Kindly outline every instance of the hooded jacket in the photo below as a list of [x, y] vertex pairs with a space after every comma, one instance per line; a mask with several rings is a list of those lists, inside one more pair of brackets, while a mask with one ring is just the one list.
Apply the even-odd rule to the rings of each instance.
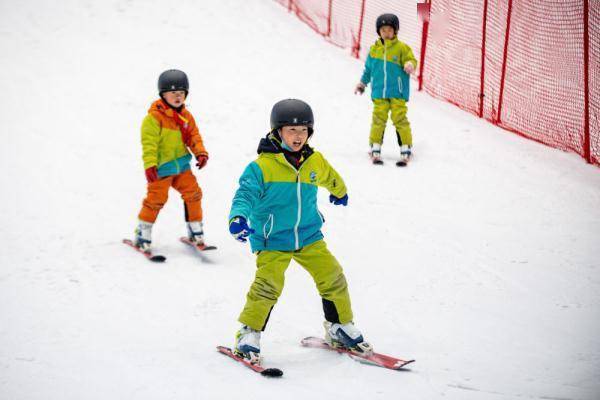
[[[188, 148], [196, 157], [203, 153], [207, 154], [194, 119], [190, 112], [183, 106], [179, 113], [168, 105], [161, 99], [154, 102], [148, 111], [148, 115], [143, 119], [141, 130], [141, 139], [143, 152], [144, 170], [156, 165], [159, 178], [178, 174], [190, 169], [189, 163], [192, 158]], [[187, 137], [187, 143], [184, 142], [183, 136]], [[186, 133], [182, 134], [182, 128]]]
[[277, 136], [272, 133], [260, 141], [258, 149], [259, 158], [248, 165], [239, 179], [239, 187], [234, 196], [229, 219], [239, 216], [246, 218], [256, 233], [250, 235], [250, 243], [253, 252], [265, 250], [294, 251], [323, 238], [321, 229], [324, 219], [317, 206], [317, 190], [320, 185], [337, 197], [343, 197], [347, 191], [343, 180], [325, 159], [322, 154], [305, 145], [301, 151], [301, 163], [297, 169], [287, 159]]

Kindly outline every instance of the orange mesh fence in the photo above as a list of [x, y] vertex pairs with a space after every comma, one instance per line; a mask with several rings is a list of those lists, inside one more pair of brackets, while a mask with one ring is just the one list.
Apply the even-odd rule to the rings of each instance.
[[444, 99], [497, 125], [531, 139], [553, 147], [578, 153], [589, 162], [600, 166], [600, 2], [596, 0], [549, 0], [542, 2], [475, 0], [430, 0], [429, 30], [417, 16], [417, 3], [409, 0], [276, 0], [332, 43], [351, 50], [351, 54], [364, 59], [370, 46], [377, 38], [374, 19], [382, 13], [395, 13], [400, 19], [399, 39], [409, 44], [418, 60], [424, 50], [424, 65], [420, 65], [424, 88], [431, 95]]

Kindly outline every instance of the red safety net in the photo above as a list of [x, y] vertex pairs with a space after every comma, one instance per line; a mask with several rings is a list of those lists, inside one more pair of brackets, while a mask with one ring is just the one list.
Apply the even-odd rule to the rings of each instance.
[[418, 60], [420, 51], [421, 29], [417, 17], [416, 3], [408, 1], [380, 0], [275, 0], [292, 12], [314, 30], [332, 43], [338, 46], [351, 49], [353, 55], [365, 59], [370, 47], [378, 37], [375, 28], [375, 20], [381, 13], [393, 13], [399, 16], [400, 22], [399, 39], [410, 45]]
[[388, 12], [395, 13], [400, 19], [399, 38], [411, 46], [416, 57], [420, 59], [422, 42], [426, 51], [423, 69], [423, 86], [429, 94], [441, 98], [513, 132], [553, 147], [578, 153], [589, 162], [600, 165], [600, 44], [600, 3], [594, 0], [548, 0], [541, 2], [474, 0], [434, 0], [430, 2], [431, 10], [428, 34], [417, 17], [417, 2], [406, 0], [277, 0], [329, 41], [339, 46], [349, 48], [355, 57], [365, 58], [370, 46], [377, 38], [374, 25], [377, 15]]
[[590, 1], [589, 20], [589, 69], [589, 106], [590, 153], [591, 163], [600, 164], [600, 6], [596, 0]]

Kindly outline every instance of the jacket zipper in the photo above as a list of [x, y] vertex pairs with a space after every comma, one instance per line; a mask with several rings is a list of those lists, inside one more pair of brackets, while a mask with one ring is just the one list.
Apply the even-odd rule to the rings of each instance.
[[387, 67], [386, 69], [387, 61], [387, 46], [385, 42], [385, 40], [383, 40], [384, 44], [384, 63], [383, 67], [384, 77], [383, 98], [386, 98], [387, 90], [386, 91], [387, 81]]
[[295, 246], [295, 250], [299, 250], [299, 240], [298, 229], [300, 222], [302, 213], [301, 198], [301, 183], [299, 177], [301, 169], [304, 163], [297, 169], [293, 167], [293, 165], [284, 157], [286, 163], [293, 169], [296, 174], [297, 194], [298, 207], [297, 220], [294, 229]]
[[297, 250], [299, 249], [299, 245], [298, 228], [301, 218], [302, 211], [301, 198], [301, 183], [299, 177], [299, 171], [300, 173], [299, 169], [296, 177], [297, 187], [298, 215], [296, 224], [294, 228], [295, 240], [295, 249]]

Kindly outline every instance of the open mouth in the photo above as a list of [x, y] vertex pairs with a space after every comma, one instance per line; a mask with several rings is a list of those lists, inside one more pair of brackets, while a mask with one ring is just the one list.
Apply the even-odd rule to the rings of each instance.
[[300, 147], [302, 144], [302, 142], [300, 141], [293, 141], [293, 146], [296, 147]]

